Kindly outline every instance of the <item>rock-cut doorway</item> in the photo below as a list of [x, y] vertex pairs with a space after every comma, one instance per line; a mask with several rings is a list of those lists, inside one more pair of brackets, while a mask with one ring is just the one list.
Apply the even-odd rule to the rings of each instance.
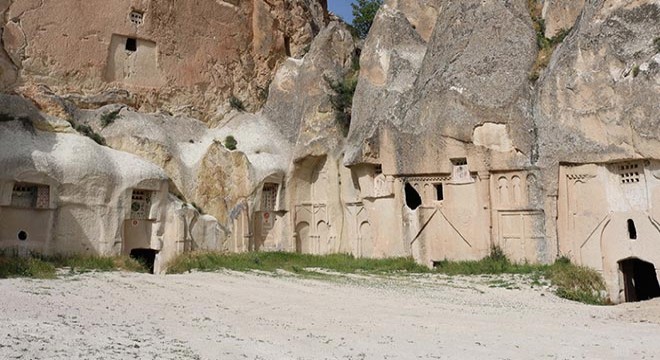
[[632, 302], [648, 300], [653, 298], [660, 297], [660, 287], [656, 271], [654, 264], [635, 258], [630, 258], [619, 261], [619, 268], [623, 276], [625, 298], [626, 302]]

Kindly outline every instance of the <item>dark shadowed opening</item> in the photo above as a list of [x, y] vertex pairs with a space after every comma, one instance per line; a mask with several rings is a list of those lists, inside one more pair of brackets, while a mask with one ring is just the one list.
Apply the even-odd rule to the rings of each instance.
[[133, 38], [127, 38], [125, 48], [127, 51], [134, 52], [137, 50], [137, 39]]
[[148, 268], [151, 274], [155, 273], [154, 272], [154, 264], [157, 251], [152, 249], [133, 249], [130, 253], [130, 257], [136, 260], [141, 263], [147, 268]]
[[437, 201], [441, 201], [444, 200], [444, 196], [443, 185], [441, 182], [440, 184], [436, 184], [434, 185], [436, 193], [436, 199]]
[[652, 263], [647, 262], [634, 258], [619, 261], [619, 266], [620, 270], [623, 274], [624, 284], [625, 298], [627, 302], [631, 302], [647, 300], [658, 297], [660, 297], [660, 288], [655, 267]]
[[405, 187], [405, 199], [407, 207], [411, 209], [412, 210], [416, 210], [422, 203], [421, 197], [417, 191], [413, 186], [406, 182]]
[[291, 57], [291, 50], [290, 39], [287, 35], [286, 37], [285, 35], [284, 40], [285, 53], [287, 57]]
[[632, 219], [628, 219], [627, 221], [627, 225], [629, 237], [631, 239], [637, 239], [637, 233], [635, 224], [633, 220]]

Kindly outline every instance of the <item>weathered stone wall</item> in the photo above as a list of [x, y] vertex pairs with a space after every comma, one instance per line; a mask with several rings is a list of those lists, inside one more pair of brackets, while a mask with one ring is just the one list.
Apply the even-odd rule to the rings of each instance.
[[0, 11], [9, 4], [2, 38], [4, 47], [14, 64], [20, 68], [22, 84], [45, 84], [61, 95], [70, 93], [92, 95], [119, 88], [128, 90], [136, 95], [130, 99], [133, 105], [147, 111], [162, 108], [173, 111], [183, 107], [193, 107], [193, 113], [206, 119], [233, 94], [255, 107], [279, 64], [288, 56], [300, 56], [313, 37], [325, 24], [325, 10], [317, 1], [297, 0], [281, 0], [270, 3], [259, 0], [237, 2], [220, 0], [176, 1], [125, 0], [117, 1], [5, 1], [0, 4]]

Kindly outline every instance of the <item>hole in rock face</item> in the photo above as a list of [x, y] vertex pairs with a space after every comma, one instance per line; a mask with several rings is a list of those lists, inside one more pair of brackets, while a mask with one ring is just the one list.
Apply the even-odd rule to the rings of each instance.
[[28, 235], [26, 231], [22, 230], [18, 232], [17, 236], [18, 240], [22, 241], [26, 241], [28, 239]]
[[437, 201], [441, 201], [445, 199], [444, 198], [443, 184], [439, 183], [441, 184], [436, 184], [434, 185], [436, 193], [436, 199]]
[[422, 203], [421, 197], [417, 191], [410, 183], [406, 183], [405, 186], [404, 190], [405, 192], [405, 196], [406, 206], [412, 210], [416, 210]]
[[629, 237], [629, 238], [633, 240], [637, 239], [637, 233], [635, 224], [633, 220], [632, 219], [628, 219], [627, 222], [627, 226]]
[[626, 302], [633, 302], [647, 300], [658, 297], [660, 297], [660, 286], [654, 264], [635, 258], [628, 259], [619, 261], [619, 268], [623, 276], [625, 296]]
[[130, 257], [136, 260], [144, 265], [150, 272], [152, 275], [154, 272], [154, 264], [157, 251], [152, 249], [132, 249], [130, 253]]
[[127, 38], [125, 47], [126, 51], [135, 52], [137, 49], [137, 39], [133, 38]]

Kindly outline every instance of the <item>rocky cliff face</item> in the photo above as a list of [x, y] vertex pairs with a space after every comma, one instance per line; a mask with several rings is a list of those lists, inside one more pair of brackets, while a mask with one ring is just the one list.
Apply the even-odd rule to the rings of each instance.
[[123, 0], [118, 2], [65, 0], [60, 2], [22, 1], [2, 1], [0, 10], [6, 9], [2, 53], [8, 53], [13, 67], [19, 69], [22, 87], [37, 84], [47, 85], [57, 94], [99, 95], [119, 88], [129, 92], [121, 101], [146, 112], [158, 109], [190, 113], [206, 120], [233, 95], [253, 109], [258, 106], [278, 65], [288, 56], [299, 57], [326, 22], [326, 9], [320, 2], [307, 0], [266, 1], [171, 1]]
[[581, 162], [600, 162], [614, 159], [653, 158], [660, 156], [660, 148], [658, 127], [660, 120], [660, 50], [655, 42], [660, 37], [660, 5], [651, 2], [615, 1], [598, 1], [587, 5], [571, 34], [554, 54], [552, 61], [538, 87], [537, 120], [539, 127], [539, 147], [541, 151], [540, 166], [547, 167], [562, 161]]
[[[183, 200], [168, 199], [164, 220], [177, 224], [170, 232], [181, 251], [195, 247], [239, 251], [262, 249], [318, 253], [346, 252], [365, 257], [410, 256], [430, 266], [445, 259], [479, 259], [498, 245], [515, 261], [549, 262], [561, 254], [605, 273], [612, 298], [620, 299], [617, 270], [621, 258], [641, 258], [656, 251], [660, 193], [660, 132], [660, 4], [652, 0], [538, 1], [504, 1], [387, 0], [380, 10], [367, 39], [360, 47], [346, 25], [327, 18], [324, 3], [308, 0], [263, 2], [213, 1], [180, 2], [122, 1], [110, 4], [91, 1], [74, 8], [74, 1], [50, 2], [0, 0], [3, 16], [2, 89], [13, 90], [36, 105], [11, 107], [0, 119], [17, 129], [18, 123], [30, 122], [38, 137], [53, 134], [100, 133], [110, 147], [149, 160], [168, 175], [168, 190]], [[333, 82], [351, 79], [360, 51], [358, 80], [348, 135], [333, 103]], [[232, 93], [249, 105], [252, 112], [225, 106]], [[21, 173], [4, 182], [21, 185]], [[620, 239], [628, 236], [637, 242], [623, 246]], [[183, 202], [193, 204], [208, 214], [203, 216]], [[226, 142], [230, 135], [237, 140], [236, 150]]]

